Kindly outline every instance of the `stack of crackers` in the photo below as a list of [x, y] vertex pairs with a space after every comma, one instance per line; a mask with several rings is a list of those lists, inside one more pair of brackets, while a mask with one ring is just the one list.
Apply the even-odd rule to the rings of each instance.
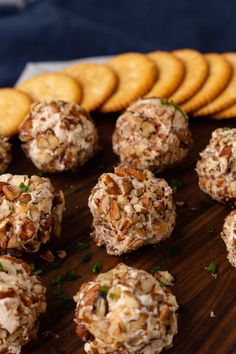
[[72, 65], [59, 72], [42, 73], [22, 83], [16, 88], [6, 88], [0, 89], [0, 133], [6, 136], [11, 136], [17, 133], [19, 125], [29, 110], [32, 101], [56, 100], [60, 99], [77, 103], [90, 112], [96, 110], [105, 113], [117, 112], [123, 110], [140, 97], [152, 97], [157, 96], [170, 99], [193, 117], [209, 116], [216, 119], [223, 119], [236, 117], [236, 53], [216, 54], [218, 53], [203, 54], [195, 50], [183, 49], [172, 52], [156, 51], [148, 54], [134, 53], [123, 54], [116, 56], [104, 64], [90, 63], [80, 63]]

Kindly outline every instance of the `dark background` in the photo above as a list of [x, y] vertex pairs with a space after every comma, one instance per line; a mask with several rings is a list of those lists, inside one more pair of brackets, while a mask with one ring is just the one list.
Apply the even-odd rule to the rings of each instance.
[[200, 0], [67, 0], [28, 0], [27, 4], [22, 8], [10, 6], [0, 6], [0, 86], [13, 85], [27, 61], [64, 60], [91, 56], [112, 54], [121, 52], [132, 51], [170, 50], [180, 48], [195, 48], [204, 52], [222, 51], [236, 51], [236, 1]]

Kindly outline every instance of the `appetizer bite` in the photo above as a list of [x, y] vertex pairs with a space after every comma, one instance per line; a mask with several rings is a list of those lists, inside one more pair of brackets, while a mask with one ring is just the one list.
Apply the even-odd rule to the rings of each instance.
[[172, 197], [172, 190], [164, 179], [158, 179], [148, 170], [135, 169], [129, 166], [119, 166], [114, 169], [114, 173], [105, 173], [101, 175], [96, 186], [93, 189], [89, 198], [89, 207], [93, 216], [93, 226], [94, 230], [92, 236], [98, 246], [105, 245], [108, 254], [119, 255], [123, 253], [130, 252], [146, 244], [155, 244], [167, 238], [171, 235], [175, 224], [176, 216], [175, 206]]
[[192, 145], [192, 137], [189, 128], [187, 115], [177, 106], [173, 102], [166, 99], [154, 97], [156, 98], [147, 98], [141, 99], [133, 104], [118, 118], [113, 136], [113, 150], [119, 156], [122, 163], [126, 163], [138, 168], [145, 168], [159, 172], [179, 162], [184, 159]]
[[229, 204], [236, 205], [236, 129], [231, 129], [227, 127], [217, 129], [213, 132], [209, 143], [200, 155], [200, 159], [197, 163], [196, 169], [199, 179], [199, 185], [201, 190], [211, 196], [215, 200]]
[[11, 146], [11, 145], [8, 140], [8, 138], [4, 137], [1, 134], [0, 137], [0, 174], [4, 173], [8, 167], [12, 159]]
[[82, 285], [79, 292], [73, 297], [77, 304], [75, 317], [76, 327], [76, 332], [81, 339], [86, 342], [84, 348], [85, 352], [90, 354], [95, 353], [139, 353], [148, 354], [160, 353], [162, 349], [172, 346], [173, 337], [177, 332], [177, 317], [176, 312], [178, 308], [175, 296], [155, 278], [150, 273], [127, 266], [121, 263], [109, 271], [98, 275], [95, 280]]
[[0, 176], [0, 251], [3, 252], [11, 249], [28, 252], [37, 252], [42, 244], [46, 243], [53, 234], [60, 236], [60, 225], [64, 208], [64, 196], [62, 192], [56, 193], [49, 179], [36, 176], [29, 177], [25, 175], [18, 175], [4, 174]]
[[46, 288], [41, 283], [40, 279], [36, 276], [31, 274], [30, 267], [24, 262], [16, 258], [5, 256], [0, 256], [0, 291], [1, 295], [0, 300], [0, 353], [17, 354], [21, 354], [21, 347], [30, 341], [36, 339], [39, 323], [40, 316], [46, 312]]
[[228, 252], [228, 256], [227, 257], [229, 261], [233, 267], [236, 267], [236, 210], [235, 208], [226, 218], [223, 227], [223, 232], [222, 230], [221, 236], [225, 243]]
[[24, 144], [22, 146], [26, 154], [32, 161], [37, 168], [45, 172], [59, 172], [72, 169], [73, 170], [77, 169], [90, 159], [94, 155], [98, 148], [98, 137], [96, 128], [89, 114], [77, 104], [61, 101], [51, 101], [49, 102], [37, 102], [32, 104], [30, 112], [20, 127], [19, 132], [19, 137]]

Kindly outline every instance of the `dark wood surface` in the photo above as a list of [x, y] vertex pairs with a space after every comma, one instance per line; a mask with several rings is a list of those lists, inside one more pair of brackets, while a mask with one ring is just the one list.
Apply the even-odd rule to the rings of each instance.
[[[61, 249], [66, 250], [68, 255], [61, 269], [55, 269], [37, 255], [23, 259], [34, 261], [38, 267], [43, 267], [44, 271], [41, 277], [43, 283], [47, 288], [47, 299], [48, 303], [46, 315], [42, 318], [38, 340], [24, 348], [23, 353], [46, 354], [76, 354], [83, 353], [83, 345], [75, 334], [75, 327], [73, 322], [74, 308], [66, 309], [61, 301], [55, 298], [51, 282], [55, 276], [70, 270], [75, 270], [80, 276], [76, 281], [65, 282], [64, 287], [66, 293], [71, 297], [76, 293], [82, 283], [92, 279], [92, 264], [96, 261], [101, 261], [103, 265], [103, 272], [108, 270], [121, 261], [127, 264], [147, 271], [154, 265], [160, 263], [176, 277], [176, 284], [173, 290], [182, 309], [179, 313], [179, 327], [178, 334], [174, 338], [173, 347], [165, 352], [171, 354], [231, 354], [236, 353], [236, 269], [232, 268], [226, 258], [226, 248], [219, 235], [226, 215], [230, 211], [229, 207], [215, 202], [199, 190], [196, 174], [194, 170], [199, 152], [205, 147], [213, 130], [221, 126], [236, 126], [234, 121], [213, 121], [206, 119], [191, 120], [191, 128], [194, 139], [194, 145], [186, 161], [173, 169], [161, 174], [168, 181], [174, 178], [183, 180], [184, 185], [175, 196], [175, 201], [185, 201], [187, 206], [177, 207], [178, 216], [175, 230], [170, 238], [156, 246], [148, 246], [125, 256], [117, 257], [107, 255], [104, 248], [97, 248], [90, 238], [90, 228], [92, 220], [87, 204], [88, 197], [100, 174], [106, 171], [111, 171], [119, 159], [112, 153], [111, 144], [111, 138], [116, 116], [94, 116], [100, 135], [102, 147], [101, 152], [87, 164], [76, 174], [69, 172], [51, 176], [52, 181], [56, 188], [64, 191], [66, 199], [66, 211], [64, 215], [62, 226], [62, 234], [60, 240], [53, 240], [45, 248], [53, 251]], [[27, 174], [33, 174], [36, 170], [30, 161], [26, 159], [21, 151], [19, 142], [15, 140], [14, 145], [14, 161], [10, 168], [10, 173]], [[214, 279], [205, 269], [213, 259], [218, 265], [218, 278]], [[78, 241], [89, 242], [89, 249], [80, 253], [77, 246]], [[171, 256], [167, 253], [171, 245], [177, 246], [180, 251], [177, 256]], [[81, 257], [87, 252], [92, 253], [90, 261], [80, 264]], [[68, 189], [71, 184], [78, 187], [77, 192], [73, 193]], [[211, 310], [215, 312], [215, 318], [210, 317]], [[214, 231], [209, 233], [208, 227], [213, 227]]]

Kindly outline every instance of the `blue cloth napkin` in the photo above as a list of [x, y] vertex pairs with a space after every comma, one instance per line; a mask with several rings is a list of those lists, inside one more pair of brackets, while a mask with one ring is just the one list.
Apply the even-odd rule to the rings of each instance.
[[235, 22], [236, 4], [235, 0], [220, 1], [216, 0], [201, 0], [195, 1], [185, 0], [59, 0], [22, 0], [26, 6], [0, 5], [0, 86], [13, 85], [25, 65], [29, 61], [67, 60], [91, 56], [106, 55], [129, 51], [149, 51], [157, 49], [168, 50], [187, 47], [194, 48], [206, 52], [236, 51], [236, 26]]

